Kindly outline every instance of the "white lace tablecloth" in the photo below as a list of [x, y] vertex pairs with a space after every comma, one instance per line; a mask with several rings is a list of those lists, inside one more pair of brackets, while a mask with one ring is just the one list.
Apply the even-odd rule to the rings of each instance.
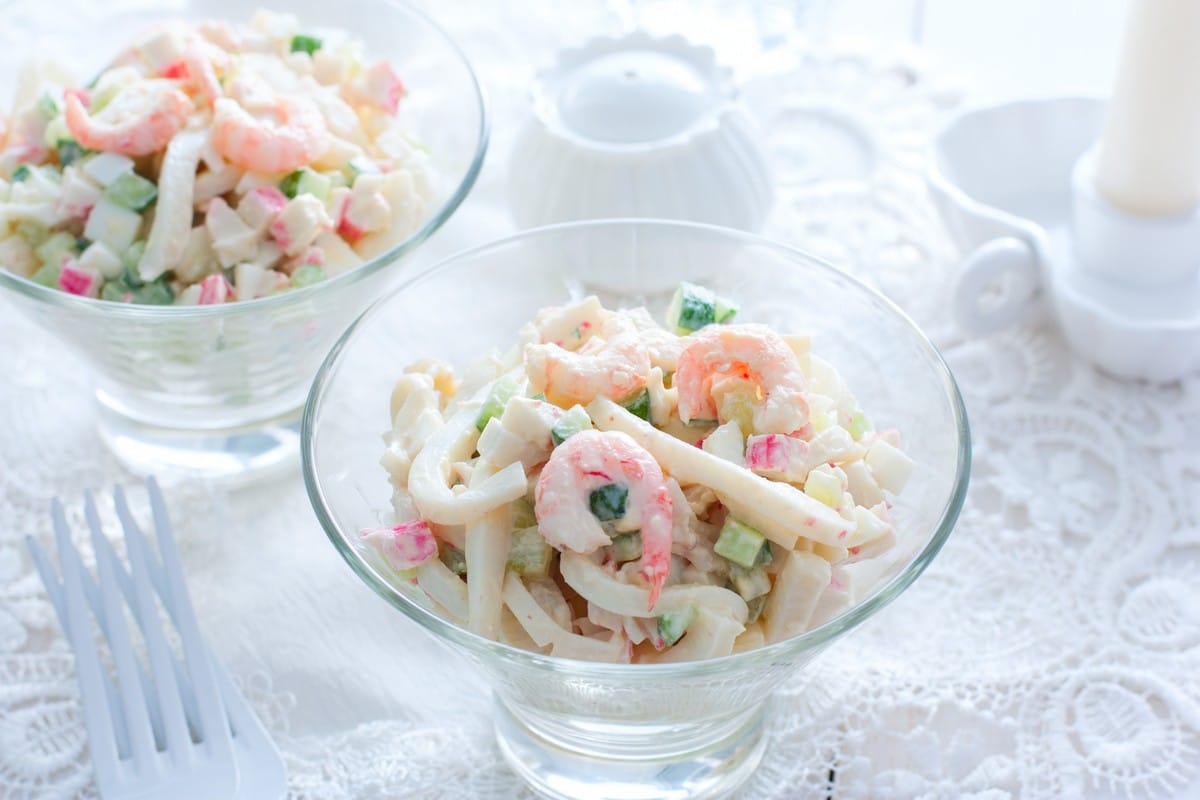
[[[770, 749], [743, 798], [925, 798], [1198, 797], [1200, 784], [1200, 379], [1158, 388], [1114, 381], [1073, 358], [1052, 326], [1036, 322], [984, 341], [963, 341], [947, 318], [948, 279], [955, 259], [925, 197], [919, 174], [929, 133], [959, 96], [914, 69], [851, 57], [804, 57], [784, 74], [752, 81], [745, 96], [764, 122], [781, 187], [768, 234], [798, 244], [874, 282], [906, 308], [941, 346], [967, 396], [976, 457], [968, 508], [939, 558], [907, 594], [789, 683], [773, 707]], [[432, 640], [353, 578], [316, 524], [297, 473], [271, 488], [236, 494], [200, 485], [177, 487], [168, 495], [201, 624], [286, 753], [292, 798], [508, 798], [524, 795], [491, 741], [487, 690], [465, 662]], [[87, 374], [0, 300], [0, 798], [68, 798], [93, 794], [71, 656], [21, 543], [26, 532], [48, 538], [47, 504], [52, 495], [66, 495], [78, 522], [81, 490], [130, 480], [96, 437]], [[535, 62], [587, 31], [614, 31], [622, 20], [603, 12], [556, 13], [548, 0], [501, 24], [484, 12], [443, 15], [488, 84], [495, 120], [493, 147], [476, 193], [417, 260], [421, 262], [510, 230], [503, 204], [506, 156]], [[849, 110], [873, 147], [830, 154], [839, 142], [831, 118], [812, 109]]]

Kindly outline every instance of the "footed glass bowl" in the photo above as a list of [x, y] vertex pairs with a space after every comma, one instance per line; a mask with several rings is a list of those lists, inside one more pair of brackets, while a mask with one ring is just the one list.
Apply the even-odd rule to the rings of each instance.
[[[101, 436], [125, 464], [137, 472], [242, 482], [296, 466], [300, 411], [315, 372], [335, 339], [364, 307], [384, 291], [396, 266], [444, 223], [466, 197], [481, 168], [489, 133], [482, 92], [469, 63], [457, 45], [422, 12], [393, 0], [352, 0], [330, 4], [306, 0], [276, 6], [315, 28], [339, 26], [362, 40], [368, 57], [390, 59], [410, 89], [400, 108], [415, 136], [428, 147], [434, 193], [422, 225], [401, 242], [350, 272], [304, 289], [257, 300], [213, 306], [137, 306], [86, 298], [47, 288], [0, 268], [0, 284], [13, 304], [93, 368]], [[8, 84], [15, 84], [18, 67], [28, 57], [62, 60], [81, 81], [96, 73], [138, 31], [161, 20], [219, 18], [245, 23], [256, 7], [233, 0], [183, 0], [171, 3], [121, 2], [113, 6], [66, 0], [66, 4], [6, 3], [6, 34], [0, 34], [0, 66]], [[0, 97], [10, 98], [16, 85], [0, 86]]]
[[[964, 405], [951, 374], [930, 341], [893, 304], [847, 275], [799, 251], [741, 232], [696, 224], [648, 220], [607, 220], [536, 229], [459, 254], [410, 279], [364, 314], [336, 345], [318, 374], [304, 414], [302, 455], [305, 483], [318, 517], [334, 545], [354, 571], [386, 601], [478, 664], [494, 689], [498, 743], [512, 768], [542, 794], [558, 798], [690, 798], [723, 796], [753, 771], [764, 749], [762, 717], [772, 691], [829, 645], [893, 601], [928, 565], [949, 535], [963, 503], [971, 460]], [[811, 332], [814, 350], [839, 368], [864, 409], [880, 427], [898, 427], [917, 466], [893, 511], [899, 542], [890, 559], [875, 563], [875, 577], [851, 608], [811, 632], [760, 649], [713, 660], [663, 665], [615, 665], [568, 660], [527, 652], [476, 636], [432, 612], [420, 590], [387, 582], [355, 548], [360, 529], [381, 524], [390, 512], [388, 476], [379, 464], [392, 384], [408, 363], [427, 356], [447, 360], [460, 369], [494, 348], [512, 347], [519, 327], [540, 308], [595, 292], [608, 307], [645, 305], [660, 319], [680, 279], [706, 285], [741, 304], [738, 320], [768, 323], [782, 332]], [[397, 663], [404, 658], [404, 643], [397, 641]]]

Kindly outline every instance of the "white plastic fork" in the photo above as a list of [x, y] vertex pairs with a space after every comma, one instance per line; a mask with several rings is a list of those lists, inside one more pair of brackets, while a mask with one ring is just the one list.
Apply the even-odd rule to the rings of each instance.
[[[159, 489], [151, 478], [148, 487], [162, 564], [152, 556], [119, 488], [114, 493], [115, 506], [123, 528], [133, 576], [126, 572], [102, 531], [93, 501], [88, 496], [84, 509], [97, 559], [98, 583], [93, 582], [72, 545], [61, 505], [55, 500], [51, 511], [64, 578], [60, 584], [44, 550], [28, 536], [27, 542], [52, 603], [76, 654], [83, 708], [98, 790], [105, 800], [160, 797], [196, 800], [203, 798], [279, 798], [286, 789], [286, 775], [277, 748], [202, 638], [196, 623]], [[134, 655], [119, 596], [124, 599], [142, 631], [151, 667], [148, 676]], [[116, 687], [109, 679], [99, 661], [85, 604], [91, 609], [107, 642], [117, 671]], [[181, 665], [168, 648], [154, 601], [155, 589], [178, 631], [185, 661]]]

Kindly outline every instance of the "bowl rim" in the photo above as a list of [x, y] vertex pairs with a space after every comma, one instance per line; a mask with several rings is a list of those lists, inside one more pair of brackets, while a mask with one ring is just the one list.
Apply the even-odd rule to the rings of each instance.
[[309, 299], [328, 290], [347, 287], [367, 278], [412, 252], [444, 225], [462, 204], [474, 186], [482, 169], [490, 141], [491, 125], [486, 92], [464, 50], [453, 37], [426, 12], [407, 0], [369, 0], [375, 4], [395, 7], [420, 20], [457, 58], [466, 71], [475, 95], [475, 104], [479, 114], [475, 144], [470, 163], [455, 189], [429, 218], [406, 238], [359, 265], [333, 278], [305, 287], [266, 297], [217, 305], [159, 305], [124, 303], [71, 294], [58, 289], [44, 286], [0, 266], [0, 284], [30, 299], [56, 306], [134, 319], [169, 318], [183, 320], [227, 317], [245, 313], [267, 312]]
[[[952, 531], [966, 499], [971, 463], [971, 439], [965, 404], [949, 366], [923, 331], [895, 303], [854, 276], [795, 247], [743, 231], [703, 223], [649, 218], [609, 218], [559, 223], [526, 230], [462, 250], [409, 277], [373, 303], [347, 328], [327, 355], [315, 377], [303, 411], [301, 427], [302, 474], [311, 505], [327, 537], [356, 574], [381, 597], [430, 632], [477, 655], [484, 655], [524, 667], [531, 667], [568, 676], [652, 682], [669, 677], [698, 677], [730, 672], [767, 663], [784, 663], [806, 652], [815, 652], [871, 617], [899, 596], [931, 563]], [[772, 249], [835, 274], [870, 295], [906, 325], [938, 374], [951, 404], [959, 444], [953, 485], [931, 537], [906, 565], [864, 599], [817, 628], [765, 646], [717, 658], [664, 664], [611, 664], [544, 655], [481, 637], [408, 599], [376, 571], [349, 542], [338, 527], [315, 471], [315, 423], [341, 356], [360, 326], [376, 315], [399, 293], [418, 285], [446, 266], [516, 242], [564, 232], [623, 227], [665, 227], [713, 234]]]

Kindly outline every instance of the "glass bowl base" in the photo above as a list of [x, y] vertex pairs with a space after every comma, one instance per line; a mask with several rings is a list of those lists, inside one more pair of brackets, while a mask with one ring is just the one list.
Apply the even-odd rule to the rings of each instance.
[[537, 717], [513, 712], [502, 700], [495, 700], [494, 726], [499, 748], [510, 768], [539, 796], [559, 800], [697, 800], [726, 797], [752, 774], [764, 754], [765, 746], [762, 705], [717, 726], [697, 728], [696, 738], [688, 745], [666, 749], [648, 747], [649, 753], [641, 757], [627, 751], [615, 757], [602, 743], [590, 748], [585, 742], [564, 743], [560, 737], [537, 731]]
[[219, 429], [191, 429], [164, 427], [135, 419], [123, 413], [100, 392], [96, 394], [100, 437], [120, 462], [137, 475], [153, 475], [165, 482], [176, 480], [205, 480], [227, 485], [244, 485], [279, 476], [298, 468], [300, 440], [300, 408], [249, 424]]

